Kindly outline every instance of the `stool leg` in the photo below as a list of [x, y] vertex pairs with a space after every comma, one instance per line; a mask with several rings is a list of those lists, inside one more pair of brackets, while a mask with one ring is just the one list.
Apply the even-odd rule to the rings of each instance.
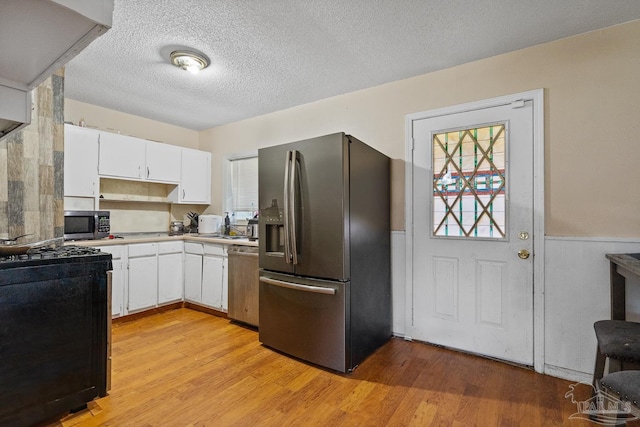
[[621, 361], [610, 357], [608, 360], [609, 364], [607, 372], [610, 373], [619, 371], [623, 370], [623, 366]]
[[597, 347], [596, 358], [594, 370], [593, 380], [594, 394], [595, 396], [595, 390], [599, 389], [599, 380], [603, 378], [606, 358], [600, 351], [599, 347]]

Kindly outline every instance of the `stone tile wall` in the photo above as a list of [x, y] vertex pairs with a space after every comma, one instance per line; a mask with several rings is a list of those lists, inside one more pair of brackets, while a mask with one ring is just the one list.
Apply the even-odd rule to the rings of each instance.
[[0, 238], [12, 237], [24, 234], [33, 234], [20, 242], [36, 241], [63, 236], [64, 219], [63, 202], [64, 116], [64, 70], [60, 70], [32, 91], [32, 123], [20, 131], [12, 134], [0, 141]]

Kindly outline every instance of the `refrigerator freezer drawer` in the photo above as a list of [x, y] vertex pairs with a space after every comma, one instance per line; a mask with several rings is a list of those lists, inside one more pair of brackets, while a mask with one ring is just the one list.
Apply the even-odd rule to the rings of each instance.
[[342, 372], [350, 369], [347, 341], [347, 313], [348, 283], [308, 280], [300, 279], [299, 277], [261, 273], [260, 282], [259, 314], [260, 320], [259, 339], [265, 345], [282, 352], [318, 365]]

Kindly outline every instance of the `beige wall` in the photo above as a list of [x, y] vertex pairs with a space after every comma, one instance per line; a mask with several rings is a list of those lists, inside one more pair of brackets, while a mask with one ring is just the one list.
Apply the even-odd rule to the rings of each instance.
[[69, 121], [76, 125], [83, 119], [88, 127], [93, 127], [102, 130], [121, 134], [194, 149], [198, 149], [198, 132], [184, 128], [104, 108], [70, 99], [65, 97], [64, 108], [65, 121]]
[[407, 114], [539, 88], [545, 88], [545, 186], [546, 234], [555, 236], [614, 237], [640, 237], [640, 190], [634, 185], [640, 181], [640, 144], [637, 140], [640, 133], [640, 77], [640, 21], [630, 23], [399, 81], [203, 131], [197, 132], [71, 100], [65, 100], [65, 119], [77, 123], [81, 117], [91, 126], [192, 148], [207, 150], [213, 153], [212, 204], [206, 212], [222, 213], [222, 162], [225, 156], [255, 152], [258, 148], [339, 131], [350, 133], [392, 157], [392, 229], [404, 230], [404, 196], [405, 118]]
[[[338, 131], [350, 133], [393, 158], [392, 229], [404, 230], [404, 192], [405, 114], [540, 88], [545, 88], [545, 177], [546, 235], [575, 236], [640, 237], [640, 178], [640, 144], [638, 140], [640, 132], [640, 20], [631, 23], [598, 31], [360, 91], [207, 130], [200, 134], [200, 148], [214, 152], [214, 168], [218, 168], [225, 155], [254, 151], [258, 148]], [[222, 211], [221, 176], [214, 172], [211, 211]]]

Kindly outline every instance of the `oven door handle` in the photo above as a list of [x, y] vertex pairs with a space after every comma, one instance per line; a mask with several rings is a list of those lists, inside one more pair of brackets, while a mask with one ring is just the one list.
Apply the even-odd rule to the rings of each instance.
[[265, 277], [260, 277], [260, 282], [280, 287], [296, 290], [307, 292], [323, 294], [336, 295], [336, 289], [332, 288], [315, 286], [305, 285], [293, 283]]

